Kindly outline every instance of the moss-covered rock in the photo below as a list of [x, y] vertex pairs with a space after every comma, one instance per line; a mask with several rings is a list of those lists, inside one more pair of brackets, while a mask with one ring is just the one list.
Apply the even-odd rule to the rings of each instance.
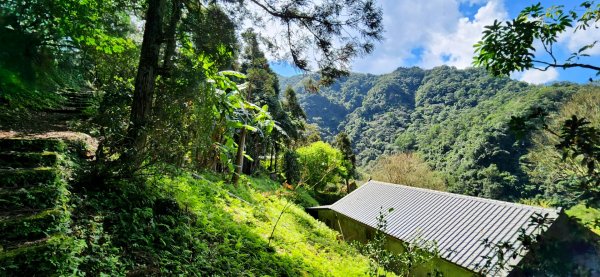
[[0, 234], [3, 234], [0, 238], [0, 243], [5, 249], [12, 245], [15, 246], [21, 242], [38, 240], [45, 238], [50, 235], [62, 232], [66, 232], [70, 221], [69, 214], [66, 210], [60, 208], [58, 209], [51, 209], [36, 213], [30, 213], [4, 218], [0, 217]]
[[62, 235], [56, 235], [18, 248], [6, 251], [0, 250], [0, 276], [71, 276], [76, 275], [77, 269], [77, 265], [80, 259], [78, 255], [83, 247], [81, 242]]
[[54, 152], [61, 152], [65, 151], [67, 147], [65, 143], [61, 140], [55, 139], [2, 139], [0, 142], [0, 152], [16, 151], [39, 152], [49, 151]]
[[43, 167], [38, 168], [28, 169], [0, 169], [0, 188], [14, 188], [27, 187], [48, 184], [54, 183], [59, 181], [60, 177], [59, 170], [55, 168]]
[[0, 167], [19, 168], [25, 168], [46, 167], [53, 166], [57, 165], [61, 157], [55, 152], [28, 153], [18, 152], [4, 152], [0, 154]]

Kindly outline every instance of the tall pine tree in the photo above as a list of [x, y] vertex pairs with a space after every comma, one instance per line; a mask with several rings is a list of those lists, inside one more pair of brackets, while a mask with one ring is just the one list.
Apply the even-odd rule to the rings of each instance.
[[345, 132], [340, 132], [336, 137], [334, 144], [334, 146], [342, 152], [343, 161], [344, 165], [347, 170], [343, 176], [347, 190], [348, 194], [350, 192], [349, 183], [350, 179], [356, 178], [357, 173], [356, 166], [356, 156], [353, 151], [351, 142], [348, 136]]
[[286, 88], [285, 93], [285, 104], [284, 102], [285, 107], [294, 119], [306, 119], [306, 115], [304, 111], [300, 105], [296, 95], [296, 93], [292, 87], [288, 85]]

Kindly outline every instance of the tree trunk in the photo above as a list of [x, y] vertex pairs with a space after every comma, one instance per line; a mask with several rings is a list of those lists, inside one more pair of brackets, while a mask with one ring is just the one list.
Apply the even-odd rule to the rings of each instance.
[[242, 169], [244, 156], [243, 156], [245, 145], [246, 134], [247, 132], [246, 128], [242, 128], [240, 135], [240, 140], [238, 144], [238, 148], [237, 152], [236, 159], [234, 166], [234, 173], [232, 177], [232, 181], [233, 185], [237, 187]]
[[277, 158], [279, 148], [277, 144], [275, 144], [274, 153], [275, 164], [274, 165], [274, 172], [277, 172], [278, 158], [278, 156]]
[[269, 170], [272, 171], [273, 169], [273, 157], [274, 153], [273, 155], [274, 149], [274, 143], [271, 143], [270, 159], [269, 166]]
[[[232, 177], [232, 184], [237, 188], [239, 180], [243, 168], [244, 158], [244, 152], [247, 130], [245, 127], [242, 127], [240, 134], [240, 140], [238, 144], [238, 147], [236, 156], [236, 160], [234, 166], [234, 173]], [[251, 99], [252, 95], [252, 88], [251, 83], [247, 89], [246, 99]]]
[[346, 190], [347, 188], [347, 194], [351, 193], [350, 192], [349, 181], [350, 180], [345, 178], [344, 181], [345, 179]]
[[172, 14], [166, 31], [165, 32], [164, 40], [166, 44], [163, 65], [163, 71], [166, 75], [170, 75], [173, 65], [173, 56], [175, 55], [176, 45], [176, 34], [177, 26], [181, 18], [182, 13], [181, 0], [172, 0]]
[[259, 147], [258, 148], [257, 136], [253, 133], [251, 133], [246, 135], [245, 147], [246, 146], [248, 146], [248, 150], [246, 150], [246, 155], [251, 157], [255, 160], [251, 161], [247, 161], [243, 162], [242, 171], [242, 173], [247, 175], [251, 175], [254, 173], [255, 167], [255, 162], [258, 160], [256, 151]]
[[135, 85], [130, 117], [130, 124], [128, 128], [128, 151], [134, 151], [127, 156], [132, 157], [136, 157], [133, 161], [135, 166], [139, 166], [142, 161], [140, 156], [143, 152], [146, 144], [147, 136], [146, 130], [151, 116], [156, 77], [157, 73], [161, 42], [161, 34], [162, 18], [160, 8], [163, 4], [163, 0], [149, 0], [143, 39], [140, 56], [137, 74], [135, 80]]

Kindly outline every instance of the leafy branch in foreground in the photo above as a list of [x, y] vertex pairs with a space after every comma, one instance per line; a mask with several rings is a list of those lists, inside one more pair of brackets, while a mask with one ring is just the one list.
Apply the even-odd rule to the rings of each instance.
[[[582, 68], [595, 70], [597, 75], [600, 74], [600, 67], [592, 64], [581, 62], [582, 58], [588, 57], [590, 50], [597, 46], [597, 41], [585, 45], [567, 57], [564, 61], [560, 60], [555, 51], [554, 46], [558, 40], [559, 36], [571, 30], [575, 32], [582, 32], [590, 28], [597, 28], [596, 24], [600, 19], [600, 4], [596, 4], [592, 1], [585, 1], [578, 6], [585, 11], [579, 14], [574, 10], [565, 10], [563, 5], [554, 6], [544, 9], [540, 3], [524, 8], [515, 19], [504, 22], [495, 21], [492, 25], [486, 26], [481, 40], [474, 45], [476, 54], [472, 63], [476, 66], [482, 66], [494, 75], [499, 76], [509, 75], [512, 71], [523, 71], [529, 69], [536, 69], [545, 71], [551, 68]], [[547, 59], [542, 59], [534, 46], [539, 41], [545, 54], [549, 55]]]
[[[529, 224], [526, 228], [521, 228], [516, 242], [512, 243], [505, 241], [493, 242], [486, 238], [482, 240], [482, 244], [487, 248], [492, 252], [482, 257], [482, 262], [475, 267], [479, 268], [479, 273], [486, 276], [489, 275], [493, 275], [503, 271], [510, 272], [513, 267], [509, 261], [523, 255], [521, 251], [521, 247], [527, 250], [531, 250], [535, 252], [532, 248], [541, 241], [542, 235], [550, 226], [554, 221], [554, 219], [548, 217], [548, 214], [535, 213], [531, 216]], [[534, 253], [534, 255], [540, 255], [540, 253]], [[531, 232], [527, 230], [531, 228]]]
[[600, 130], [594, 127], [590, 126], [590, 122], [586, 119], [573, 115], [562, 123], [560, 131], [556, 131], [549, 127], [546, 121], [547, 113], [540, 108], [531, 110], [527, 115], [520, 117], [512, 117], [510, 124], [511, 128], [517, 135], [522, 137], [528, 130], [540, 128], [556, 138], [559, 142], [554, 145], [555, 149], [561, 153], [561, 159], [563, 162], [567, 161], [578, 165], [579, 170], [575, 170], [568, 176], [563, 176], [563, 178], [573, 181], [568, 189], [576, 193], [577, 201], [573, 202], [583, 201], [589, 205], [596, 206], [600, 204]]

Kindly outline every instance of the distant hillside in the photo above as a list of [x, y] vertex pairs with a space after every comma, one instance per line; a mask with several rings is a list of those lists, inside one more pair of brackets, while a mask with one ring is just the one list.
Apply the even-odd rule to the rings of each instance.
[[449, 107], [457, 109], [472, 108], [480, 102], [498, 94], [513, 93], [529, 87], [525, 84], [505, 78], [490, 78], [482, 71], [473, 69], [461, 70], [445, 66], [429, 70], [424, 70], [416, 67], [410, 68], [400, 68], [388, 74], [381, 75], [361, 74], [355, 73], [340, 79], [330, 87], [323, 88], [317, 93], [307, 93], [304, 88], [304, 80], [311, 76], [296, 76], [280, 79], [281, 88], [291, 85], [298, 93], [301, 103], [307, 114], [309, 122], [318, 124], [323, 130], [323, 134], [327, 140], [341, 131], [346, 131], [351, 136], [361, 165], [365, 165], [382, 154], [397, 150], [393, 143], [396, 139], [412, 122], [412, 113], [418, 110], [418, 114], [428, 111], [433, 113]]
[[338, 128], [341, 122], [345, 120], [349, 113], [362, 106], [364, 99], [368, 92], [375, 84], [380, 76], [367, 74], [352, 73], [350, 76], [341, 78], [331, 86], [321, 88], [320, 93], [307, 93], [304, 88], [304, 81], [312, 76], [297, 75], [290, 77], [279, 77], [281, 90], [290, 85], [297, 91], [302, 106], [307, 114], [310, 123], [317, 123], [322, 129], [323, 135], [329, 138], [338, 133]]
[[518, 141], [507, 127], [511, 116], [522, 114], [534, 107], [541, 107], [549, 111], [556, 110], [567, 97], [580, 88], [572, 85], [557, 85], [550, 87], [533, 86], [506, 78], [492, 78], [485, 71], [477, 69], [459, 70], [453, 67], [443, 66], [428, 70], [417, 68], [399, 68], [393, 72], [384, 75], [354, 74], [339, 80], [331, 86], [323, 89], [317, 94], [309, 94], [304, 89], [304, 77], [300, 76], [280, 79], [281, 88], [291, 85], [297, 91], [301, 102], [307, 113], [309, 122], [316, 123], [322, 128], [325, 139], [330, 139], [341, 131], [347, 132], [353, 141], [359, 165], [365, 167], [382, 155], [403, 151], [416, 151], [437, 171], [444, 172], [451, 191], [502, 199], [515, 199], [527, 196], [528, 192], [524, 185], [528, 183], [527, 175], [522, 172], [519, 159], [526, 153], [530, 144], [528, 140]]

